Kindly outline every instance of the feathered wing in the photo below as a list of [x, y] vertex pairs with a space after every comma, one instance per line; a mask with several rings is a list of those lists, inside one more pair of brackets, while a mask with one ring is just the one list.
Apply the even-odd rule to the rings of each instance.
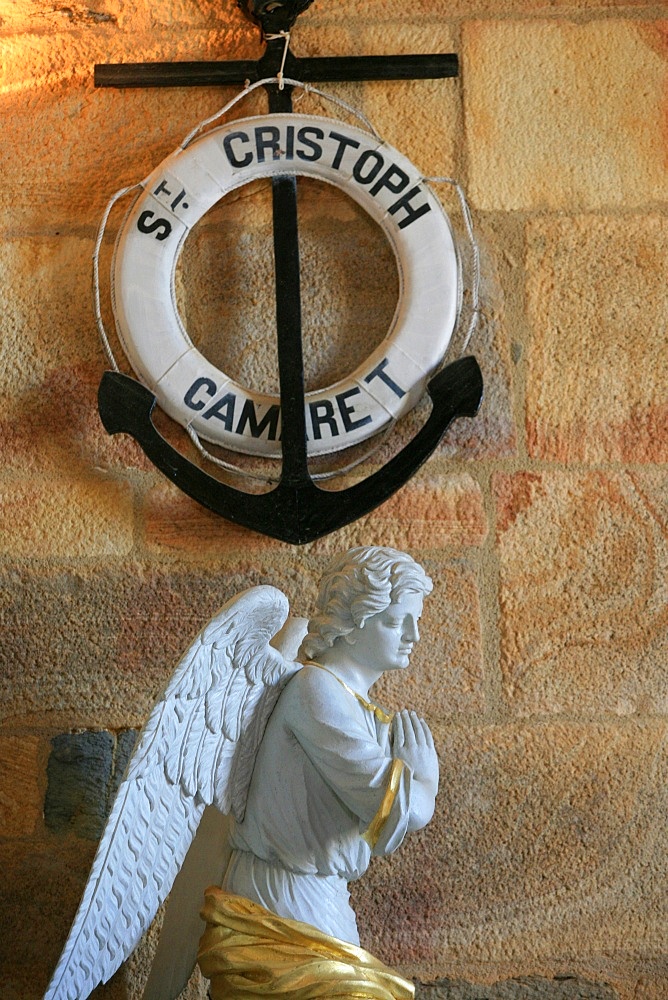
[[62, 955], [44, 1000], [85, 1000], [99, 983], [106, 982], [133, 950], [169, 892], [195, 834], [206, 805], [213, 805], [242, 819], [254, 759], [268, 719], [284, 683], [298, 667], [268, 644], [288, 618], [288, 599], [274, 587], [264, 586], [249, 589], [225, 605], [200, 634], [179, 664], [165, 692], [152, 711], [118, 793], [97, 852], [87, 886]]

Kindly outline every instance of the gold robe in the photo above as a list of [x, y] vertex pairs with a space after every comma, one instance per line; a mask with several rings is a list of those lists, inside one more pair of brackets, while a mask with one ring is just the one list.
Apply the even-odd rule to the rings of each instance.
[[200, 941], [198, 960], [203, 975], [211, 980], [210, 993], [212, 1000], [253, 1000], [269, 996], [287, 1000], [315, 1000], [321, 998], [338, 1000], [413, 1000], [414, 986], [360, 947], [326, 935], [307, 923], [279, 917], [254, 902], [212, 886], [205, 892], [205, 903], [201, 915], [208, 925]]

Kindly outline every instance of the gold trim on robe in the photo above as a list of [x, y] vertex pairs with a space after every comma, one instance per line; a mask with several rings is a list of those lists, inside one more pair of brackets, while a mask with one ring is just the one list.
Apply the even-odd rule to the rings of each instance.
[[392, 763], [385, 793], [383, 799], [377, 812], [367, 829], [363, 835], [364, 840], [368, 843], [372, 850], [376, 847], [384, 826], [388, 819], [400, 786], [400, 782], [404, 767], [404, 761], [399, 758], [395, 758]]
[[332, 1000], [414, 1000], [414, 986], [361, 948], [325, 934], [306, 923], [277, 916], [258, 904], [212, 886], [205, 893], [205, 903], [200, 915], [208, 923], [199, 945], [198, 961], [203, 975], [211, 981], [210, 994], [212, 1000], [258, 1000], [267, 996], [287, 1000], [316, 1000], [323, 997]]
[[367, 710], [370, 711], [381, 724], [388, 724], [392, 722], [395, 713], [386, 711], [361, 695], [352, 688], [335, 673], [328, 668], [316, 661], [310, 660], [303, 665], [308, 666], [312, 666], [322, 670], [329, 674], [350, 694]]

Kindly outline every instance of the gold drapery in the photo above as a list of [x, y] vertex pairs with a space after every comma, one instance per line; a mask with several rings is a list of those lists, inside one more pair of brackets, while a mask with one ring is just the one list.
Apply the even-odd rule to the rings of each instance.
[[211, 886], [205, 893], [205, 904], [200, 914], [208, 925], [200, 941], [198, 960], [203, 975], [211, 980], [210, 993], [212, 1000], [254, 1000], [271, 996], [285, 1000], [316, 1000], [323, 997], [332, 1000], [413, 1000], [415, 987], [363, 949], [320, 932], [309, 924], [279, 917], [252, 901]]

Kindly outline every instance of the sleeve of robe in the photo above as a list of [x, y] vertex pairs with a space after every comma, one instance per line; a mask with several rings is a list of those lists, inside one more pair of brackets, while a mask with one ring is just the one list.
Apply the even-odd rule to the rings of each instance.
[[365, 835], [375, 855], [389, 854], [400, 845], [405, 836], [409, 819], [412, 776], [409, 766], [391, 756], [389, 734], [381, 741], [375, 734], [377, 724], [373, 715], [329, 673], [321, 669], [305, 667], [298, 675], [287, 717], [290, 729], [322, 779], [359, 821], [360, 835]]

